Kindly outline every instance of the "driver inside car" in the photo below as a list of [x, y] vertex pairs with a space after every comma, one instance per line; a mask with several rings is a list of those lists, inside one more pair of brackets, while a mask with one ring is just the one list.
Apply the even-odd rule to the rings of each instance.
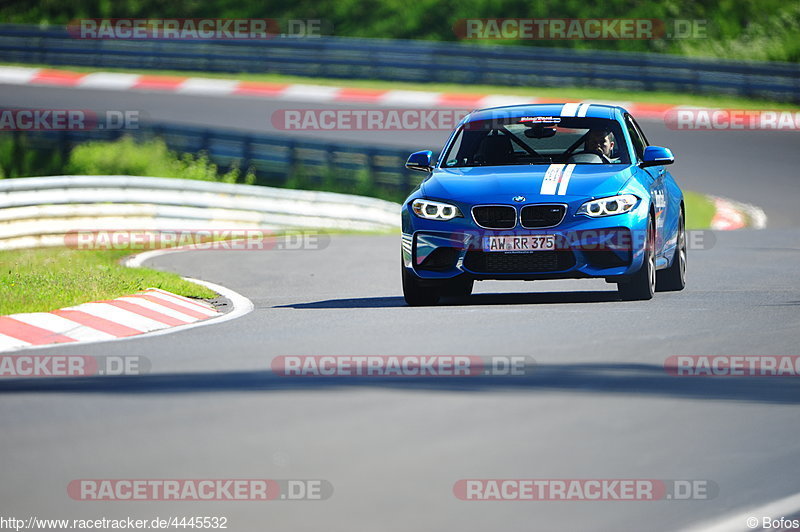
[[572, 155], [569, 159], [569, 163], [612, 163], [619, 162], [617, 158], [612, 157], [615, 145], [614, 139], [614, 135], [609, 129], [592, 129], [587, 133], [583, 151]]

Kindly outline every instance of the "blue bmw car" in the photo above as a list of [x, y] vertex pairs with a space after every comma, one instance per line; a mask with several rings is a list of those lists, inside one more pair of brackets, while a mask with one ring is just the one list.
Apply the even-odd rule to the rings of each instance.
[[656, 291], [679, 291], [685, 287], [686, 247], [683, 193], [665, 167], [675, 161], [669, 149], [651, 145], [635, 120], [624, 108], [609, 105], [566, 103], [499, 107], [474, 111], [462, 120], [447, 141], [437, 162], [430, 150], [411, 154], [405, 167], [430, 173], [405, 201], [402, 210], [402, 281], [405, 300], [410, 305], [435, 305], [442, 296], [468, 297], [476, 280], [531, 280], [577, 278], [602, 278], [617, 285], [622, 300], [649, 300]]

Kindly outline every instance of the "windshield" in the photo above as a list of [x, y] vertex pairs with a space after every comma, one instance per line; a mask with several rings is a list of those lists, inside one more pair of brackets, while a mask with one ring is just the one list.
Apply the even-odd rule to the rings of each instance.
[[630, 164], [630, 159], [620, 125], [617, 121], [608, 119], [577, 117], [521, 116], [500, 119], [478, 120], [466, 123], [460, 129], [449, 146], [443, 159], [442, 167], [461, 167], [563, 163], [586, 164]]

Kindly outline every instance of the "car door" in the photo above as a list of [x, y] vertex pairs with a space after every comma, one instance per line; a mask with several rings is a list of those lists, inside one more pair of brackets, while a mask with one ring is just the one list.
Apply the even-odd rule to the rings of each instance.
[[[660, 166], [660, 181], [662, 197], [664, 204], [664, 218], [662, 236], [664, 240], [663, 253], [666, 260], [671, 260], [677, 240], [681, 217], [681, 204], [683, 196], [680, 188], [669, 171], [664, 166]], [[641, 128], [633, 117], [631, 117], [632, 124], [641, 135], [644, 140], [646, 147], [650, 145]]]
[[[655, 210], [655, 225], [656, 229], [655, 242], [657, 256], [663, 255], [666, 238], [665, 222], [668, 218], [667, 214], [666, 181], [666, 170], [663, 165], [637, 169], [644, 173], [645, 181], [649, 186], [649, 191], [652, 197]], [[650, 144], [630, 114], [625, 114], [625, 123], [634, 148], [638, 163], [643, 160], [644, 148]]]

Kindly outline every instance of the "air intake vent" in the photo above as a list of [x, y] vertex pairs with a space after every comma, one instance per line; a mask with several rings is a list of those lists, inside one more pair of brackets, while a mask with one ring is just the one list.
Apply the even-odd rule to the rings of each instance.
[[472, 209], [473, 218], [478, 225], [484, 228], [491, 229], [513, 229], [516, 225], [516, 219], [517, 213], [515, 208], [511, 206], [505, 206], [500, 205], [496, 206], [477, 206]]
[[575, 265], [574, 254], [570, 251], [543, 251], [527, 253], [514, 253], [471, 251], [466, 254], [464, 262], [465, 268], [476, 273], [496, 273], [513, 274], [540, 273], [567, 270]]
[[525, 228], [537, 228], [554, 227], [561, 223], [566, 213], [566, 205], [554, 204], [556, 205], [531, 205], [523, 207], [521, 211], [521, 225]]

